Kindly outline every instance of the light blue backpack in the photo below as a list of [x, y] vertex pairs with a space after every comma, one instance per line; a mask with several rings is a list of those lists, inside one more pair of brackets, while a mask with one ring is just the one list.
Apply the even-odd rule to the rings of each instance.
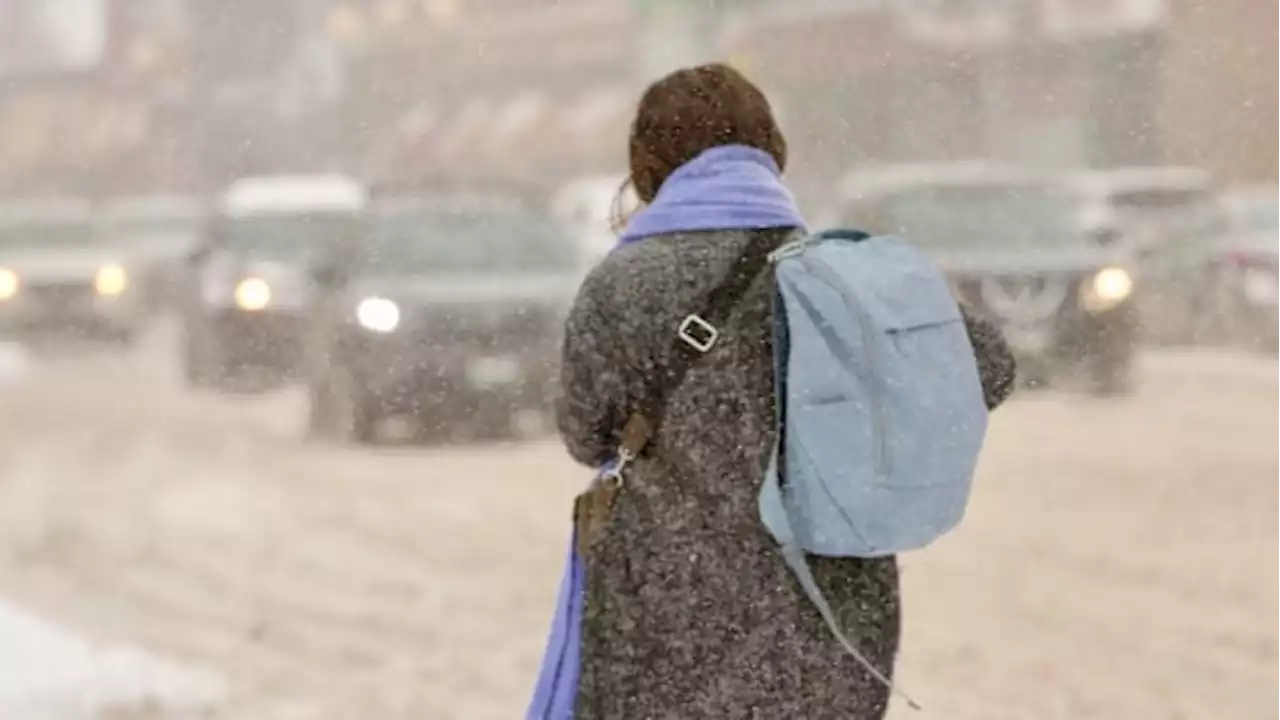
[[917, 249], [893, 237], [871, 237], [855, 231], [827, 231], [787, 244], [772, 253], [777, 285], [775, 369], [780, 435], [758, 500], [762, 519], [806, 593], [845, 648], [882, 683], [891, 684], [849, 641], [813, 577], [805, 555], [874, 558], [923, 547], [954, 527], [964, 514], [989, 415], [964, 319], [942, 273]]

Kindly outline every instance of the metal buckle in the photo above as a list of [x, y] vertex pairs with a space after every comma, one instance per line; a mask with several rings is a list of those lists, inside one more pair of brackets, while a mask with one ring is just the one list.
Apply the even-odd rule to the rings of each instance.
[[771, 263], [777, 263], [788, 258], [799, 254], [811, 244], [811, 239], [807, 238], [791, 241], [777, 248], [768, 254], [768, 258]]
[[[677, 334], [680, 339], [699, 352], [706, 353], [713, 347], [717, 340], [719, 333], [717, 329], [697, 314], [689, 314], [679, 325]], [[700, 339], [689, 331], [695, 327], [704, 332], [706, 339]]]
[[620, 447], [617, 450], [617, 457], [614, 463], [600, 473], [599, 479], [613, 484], [615, 488], [620, 488], [624, 483], [623, 473], [635, 456], [635, 455], [624, 448]]

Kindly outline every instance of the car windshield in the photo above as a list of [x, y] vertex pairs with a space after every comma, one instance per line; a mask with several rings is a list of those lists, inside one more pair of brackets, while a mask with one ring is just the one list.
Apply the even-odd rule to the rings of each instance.
[[1164, 242], [1193, 242], [1219, 236], [1227, 230], [1228, 221], [1220, 206], [1204, 188], [1142, 188], [1112, 194], [1109, 201], [1123, 223], [1134, 229], [1153, 233]]
[[94, 234], [90, 225], [81, 222], [48, 220], [17, 222], [0, 222], [0, 250], [83, 247], [93, 242]]
[[[874, 223], [873, 231], [898, 234], [924, 246], [939, 250], [1034, 249], [1065, 245], [1076, 241], [1081, 224], [1081, 202], [1056, 186], [1031, 184], [923, 186], [896, 191], [876, 201], [867, 219]], [[856, 226], [860, 218], [850, 218]]]
[[353, 215], [313, 214], [309, 215], [261, 215], [223, 219], [219, 224], [221, 246], [234, 254], [256, 259], [284, 262], [305, 262], [320, 252], [357, 231], [357, 221]]
[[1240, 231], [1273, 234], [1280, 232], [1280, 210], [1277, 203], [1277, 196], [1271, 196], [1240, 203], [1234, 213], [1234, 222]]
[[571, 240], [549, 217], [517, 208], [492, 208], [480, 210], [405, 205], [383, 208], [373, 216], [371, 231], [365, 240], [361, 261], [370, 271], [381, 274], [467, 274], [544, 272], [571, 269], [576, 259]]
[[174, 216], [158, 216], [154, 217], [118, 219], [110, 224], [111, 233], [118, 237], [149, 237], [183, 235], [193, 233], [199, 226], [199, 221], [196, 217]]

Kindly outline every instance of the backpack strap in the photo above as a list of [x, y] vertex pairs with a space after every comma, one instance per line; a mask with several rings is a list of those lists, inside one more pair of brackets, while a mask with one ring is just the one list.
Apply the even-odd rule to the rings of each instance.
[[806, 595], [818, 611], [831, 633], [851, 656], [867, 671], [870, 676], [900, 698], [913, 710], [920, 710], [921, 706], [872, 663], [846, 635], [834, 611], [817, 582], [805, 552], [795, 536], [790, 509], [784, 498], [780, 479], [779, 452], [775, 451], [764, 480], [759, 502], [762, 522], [778, 542], [780, 553]]
[[694, 363], [716, 345], [723, 326], [751, 284], [770, 262], [770, 254], [776, 244], [775, 236], [769, 233], [753, 233], [747, 245], [733, 263], [724, 279], [707, 294], [700, 311], [687, 314], [676, 328], [666, 371], [662, 378], [645, 386], [645, 393], [621, 430], [616, 455], [611, 465], [602, 470], [589, 488], [574, 500], [574, 519], [579, 552], [585, 557], [588, 553], [592, 540], [611, 519], [615, 500], [621, 490], [624, 470], [648, 445], [657, 431], [667, 398], [681, 384]]
[[685, 377], [697, 360], [714, 348], [719, 339], [723, 327], [752, 283], [767, 266], [777, 238], [770, 233], [756, 232], [731, 266], [724, 279], [707, 294], [700, 310], [686, 315], [676, 328], [665, 374], [660, 380], [647, 384], [645, 393], [621, 430], [616, 463], [604, 474], [620, 481], [621, 471], [645, 449], [656, 433], [669, 395], [682, 384]]

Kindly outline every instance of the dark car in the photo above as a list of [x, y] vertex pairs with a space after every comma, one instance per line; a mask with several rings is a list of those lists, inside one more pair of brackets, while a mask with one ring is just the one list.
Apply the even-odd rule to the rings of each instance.
[[1226, 237], [1217, 247], [1216, 278], [1213, 308], [1226, 341], [1234, 345], [1262, 350], [1273, 354], [1280, 351], [1280, 315], [1277, 311], [1280, 294], [1280, 228], [1276, 186], [1234, 191], [1222, 198], [1228, 230]]
[[950, 277], [959, 302], [1000, 326], [1019, 360], [1019, 378], [1032, 385], [1048, 384], [1065, 373], [1083, 377], [1096, 392], [1118, 393], [1128, 385], [1138, 328], [1134, 285], [1113, 226], [1106, 214], [1094, 214], [1090, 202], [1060, 178], [978, 163], [959, 163], [864, 170], [850, 175], [842, 186], [839, 223], [879, 234], [897, 234], [924, 248]]
[[1135, 272], [1142, 281], [1143, 293], [1140, 299], [1145, 339], [1157, 345], [1221, 344], [1227, 340], [1223, 331], [1219, 294], [1223, 276], [1222, 262], [1230, 253], [1227, 246], [1235, 242], [1209, 174], [1200, 169], [1174, 166], [1154, 166], [1091, 170], [1075, 174], [1071, 183], [1086, 199], [1114, 217], [1136, 261]]
[[91, 205], [80, 198], [40, 198], [0, 202], [0, 335], [10, 334], [32, 339], [67, 337], [125, 342], [132, 340], [139, 326], [141, 305], [129, 252], [105, 242], [96, 225]]
[[225, 192], [205, 230], [203, 239], [190, 257], [181, 310], [182, 321], [181, 362], [190, 385], [220, 387], [275, 384], [299, 375], [306, 315], [312, 289], [307, 270], [323, 249], [355, 233], [366, 197], [363, 187], [342, 176], [278, 176], [241, 179]]
[[519, 412], [546, 411], [556, 375], [561, 321], [579, 277], [579, 257], [572, 236], [552, 221], [544, 208], [519, 197], [455, 192], [426, 194], [388, 192], [373, 199], [360, 240], [343, 246], [316, 269], [317, 293], [314, 300], [308, 348], [310, 427], [316, 436], [371, 441], [381, 419], [413, 418], [423, 438], [451, 437], [456, 429], [494, 438], [513, 434]]

